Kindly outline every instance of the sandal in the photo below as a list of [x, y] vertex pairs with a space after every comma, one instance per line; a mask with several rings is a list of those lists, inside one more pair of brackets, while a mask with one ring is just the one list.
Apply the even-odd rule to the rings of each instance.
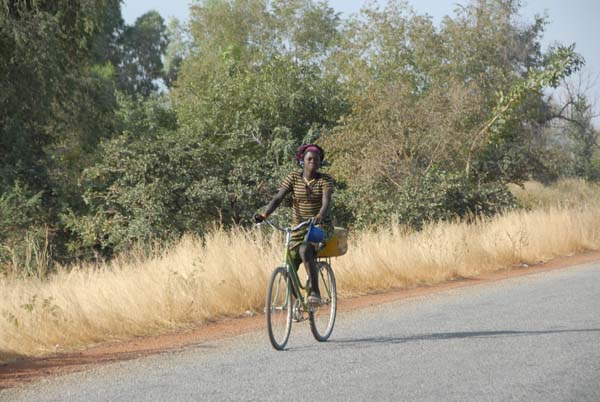
[[321, 300], [320, 295], [319, 295], [315, 293], [311, 293], [308, 297], [307, 300], [308, 304], [317, 305], [321, 303]]

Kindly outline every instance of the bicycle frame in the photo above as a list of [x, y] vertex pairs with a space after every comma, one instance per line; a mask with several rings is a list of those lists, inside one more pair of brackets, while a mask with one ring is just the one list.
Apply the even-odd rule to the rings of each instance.
[[[276, 267], [272, 272], [266, 292], [265, 315], [268, 335], [272, 346], [278, 350], [283, 350], [289, 338], [293, 322], [309, 321], [311, 331], [315, 339], [320, 342], [327, 341], [332, 332], [335, 323], [337, 300], [337, 295], [335, 277], [328, 257], [315, 256], [318, 271], [317, 278], [310, 276], [306, 286], [302, 286], [298, 273], [294, 266], [290, 249], [292, 233], [307, 225], [310, 221], [304, 222], [294, 228], [283, 228], [267, 219], [263, 221], [278, 230], [286, 233], [285, 244], [284, 265]], [[312, 285], [310, 279], [315, 279], [321, 286], [321, 298], [319, 303], [308, 303]], [[293, 302], [292, 292], [296, 297]]]
[[[307, 287], [302, 286], [297, 270], [293, 269], [293, 264], [291, 257], [289, 246], [291, 242], [291, 236], [292, 232], [296, 231], [309, 224], [310, 224], [310, 221], [305, 221], [293, 228], [283, 228], [271, 221], [267, 219], [263, 221], [276, 229], [285, 233], [286, 234], [285, 245], [285, 251], [283, 264], [285, 267], [291, 279], [291, 284], [304, 310], [307, 311], [312, 308], [306, 301], [306, 296], [311, 292], [307, 282]], [[325, 289], [329, 298], [331, 298], [331, 292], [326, 283]], [[286, 286], [286, 295], [286, 300], [291, 300], [290, 296], [287, 292], [290, 292]], [[276, 289], [276, 296], [280, 290]]]

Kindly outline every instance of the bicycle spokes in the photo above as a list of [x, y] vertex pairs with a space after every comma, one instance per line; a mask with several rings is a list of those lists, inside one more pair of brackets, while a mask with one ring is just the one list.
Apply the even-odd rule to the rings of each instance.
[[270, 279], [266, 297], [265, 312], [269, 337], [273, 347], [280, 350], [283, 349], [288, 340], [291, 329], [292, 312], [291, 297], [291, 284], [287, 270], [283, 267], [279, 267], [273, 273]]
[[309, 314], [311, 330], [315, 338], [319, 341], [324, 341], [328, 339], [332, 332], [335, 321], [337, 304], [336, 287], [334, 274], [329, 264], [323, 262], [319, 264], [319, 287], [321, 290], [321, 303], [317, 306], [312, 308]]

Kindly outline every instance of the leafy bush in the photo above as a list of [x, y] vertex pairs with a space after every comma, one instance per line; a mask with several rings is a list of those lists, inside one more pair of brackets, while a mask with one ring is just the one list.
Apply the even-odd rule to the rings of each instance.
[[49, 233], [43, 222], [44, 213], [42, 209], [42, 192], [34, 193], [27, 187], [17, 182], [14, 186], [0, 195], [0, 272], [4, 271], [19, 275], [32, 275], [43, 276], [51, 267], [51, 250], [48, 242]]
[[358, 227], [367, 227], [387, 223], [392, 216], [400, 223], [419, 229], [428, 221], [450, 220], [460, 218], [469, 218], [482, 215], [489, 216], [509, 208], [513, 208], [517, 206], [516, 200], [507, 187], [499, 183], [478, 183], [466, 178], [464, 173], [451, 173], [440, 170], [432, 170], [420, 180], [403, 182], [402, 186], [394, 189], [374, 188], [357, 190], [342, 190], [336, 198], [336, 208], [340, 203], [343, 213], [338, 216], [342, 219], [341, 223], [347, 224], [351, 222]]

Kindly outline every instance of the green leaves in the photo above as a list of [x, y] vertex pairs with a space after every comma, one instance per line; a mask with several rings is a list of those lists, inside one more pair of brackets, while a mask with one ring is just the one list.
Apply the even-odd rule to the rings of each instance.
[[336, 194], [336, 199], [340, 199], [351, 208], [351, 213], [339, 216], [339, 224], [361, 227], [377, 227], [386, 224], [391, 219], [415, 229], [421, 229], [427, 222], [446, 221], [460, 219], [472, 219], [482, 216], [490, 216], [508, 209], [517, 207], [517, 202], [508, 189], [503, 184], [495, 182], [478, 184], [466, 177], [463, 172], [450, 172], [435, 168], [416, 180], [404, 182], [401, 186], [393, 190], [383, 187], [371, 188], [365, 187], [351, 188]]
[[[539, 133], [550, 108], [542, 88], [554, 87], [584, 64], [572, 46], [556, 48], [543, 56], [539, 40], [545, 20], [516, 25], [518, 2], [501, 0], [471, 2], [436, 26], [430, 16], [416, 14], [405, 1], [391, 1], [381, 8], [372, 2], [357, 16], [344, 21], [326, 2], [298, 0], [204, 0], [193, 3], [190, 23], [171, 22], [168, 29], [159, 13], [149, 11], [130, 26], [123, 23], [118, 0], [87, 1], [61, 0], [52, 2], [5, 1], [0, 10], [0, 218], [4, 223], [0, 238], [11, 247], [24, 238], [36, 245], [54, 241], [59, 258], [96, 258], [155, 241], [167, 241], [189, 231], [201, 233], [215, 222], [224, 225], [242, 224], [268, 201], [283, 177], [294, 167], [293, 154], [300, 142], [318, 142], [325, 147], [337, 185], [335, 212], [341, 221], [365, 226], [397, 216], [404, 223], [420, 228], [426, 221], [492, 213], [514, 204], [503, 184], [527, 179], [534, 168], [551, 170], [555, 176], [566, 157], [571, 173], [595, 178], [594, 155], [595, 130], [589, 129], [584, 103], [568, 131], [570, 149], [567, 156], [541, 152]], [[10, 257], [5, 247], [2, 262]]]
[[164, 77], [162, 57], [168, 47], [167, 30], [163, 19], [157, 11], [150, 11], [137, 18], [134, 25], [125, 27], [118, 41], [120, 53], [117, 66], [119, 87], [131, 96], [147, 97], [158, 90], [157, 80]]
[[472, 141], [466, 171], [468, 177], [470, 173], [470, 162], [473, 155], [477, 151], [481, 153], [479, 157], [479, 176], [485, 175], [487, 181], [515, 182], [520, 183], [526, 178], [528, 161], [525, 140], [522, 135], [518, 135], [519, 124], [524, 118], [521, 108], [524, 102], [528, 97], [537, 96], [542, 88], [549, 86], [555, 87], [563, 79], [581, 68], [584, 62], [582, 57], [574, 52], [574, 45], [567, 47], [557, 47], [548, 55], [546, 64], [540, 68], [530, 70], [526, 78], [517, 81], [506, 95], [500, 92], [498, 98], [497, 103], [484, 126], [479, 130]]

